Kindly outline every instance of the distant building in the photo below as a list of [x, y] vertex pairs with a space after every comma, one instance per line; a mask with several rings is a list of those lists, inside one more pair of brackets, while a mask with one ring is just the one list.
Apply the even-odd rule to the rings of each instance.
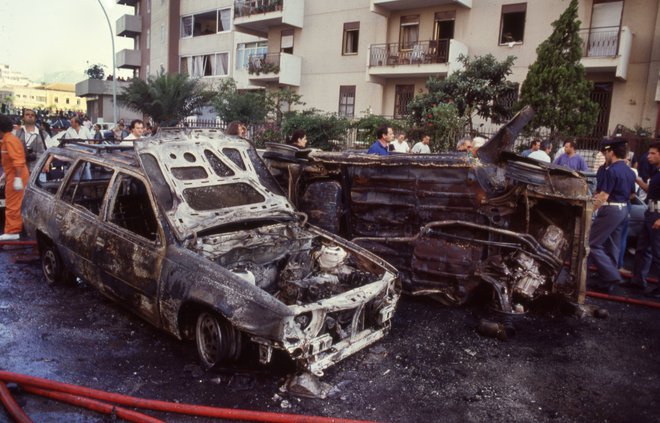
[[[134, 39], [134, 47], [116, 53], [118, 68], [133, 70], [136, 77], [144, 78], [159, 71], [187, 73], [210, 83], [231, 75], [242, 89], [290, 87], [302, 95], [305, 105], [351, 118], [361, 116], [368, 110], [376, 114], [399, 117], [407, 115], [407, 106], [414, 96], [426, 92], [425, 83], [430, 76], [445, 77], [459, 68], [458, 55], [484, 55], [490, 53], [500, 60], [512, 55], [517, 57], [509, 79], [520, 86], [536, 56], [536, 47], [552, 33], [551, 22], [557, 19], [568, 5], [567, 1], [527, 0], [335, 0], [174, 0], [155, 2], [148, 0], [117, 0], [118, 4], [133, 6], [133, 13], [122, 16], [116, 23], [116, 34]], [[656, 52], [660, 50], [660, 7], [657, 0], [624, 0], [606, 0], [580, 0], [579, 18], [582, 23], [583, 59], [588, 78], [595, 83], [591, 98], [600, 104], [600, 114], [592, 135], [599, 136], [611, 133], [617, 124], [660, 129], [660, 60]], [[517, 89], [501, 101], [513, 104], [518, 96]]]

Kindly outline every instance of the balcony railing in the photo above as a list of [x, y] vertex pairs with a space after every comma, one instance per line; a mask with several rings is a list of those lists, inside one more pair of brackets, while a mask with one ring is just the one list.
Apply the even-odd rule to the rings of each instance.
[[582, 53], [583, 57], [612, 57], [617, 56], [619, 48], [620, 34], [621, 27], [617, 26], [612, 27], [602, 27], [582, 29], [579, 33], [582, 39]]
[[248, 59], [248, 72], [250, 75], [271, 74], [269, 73], [279, 74], [280, 70], [280, 53], [271, 53], [267, 54], [250, 55]]
[[256, 14], [282, 10], [283, 0], [235, 0], [235, 17], [242, 17]]
[[449, 54], [450, 39], [421, 41], [414, 43], [403, 44], [397, 43], [373, 44], [370, 46], [369, 67], [382, 66], [392, 66], [408, 64], [435, 64], [448, 62]]

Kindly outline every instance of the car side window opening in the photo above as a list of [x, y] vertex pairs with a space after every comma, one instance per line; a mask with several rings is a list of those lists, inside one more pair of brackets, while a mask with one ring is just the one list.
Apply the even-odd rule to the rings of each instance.
[[62, 201], [79, 206], [89, 211], [98, 216], [100, 212], [104, 197], [113, 174], [113, 169], [91, 162], [83, 161], [77, 163], [62, 195]]
[[[42, 171], [36, 181], [36, 186], [52, 194], [56, 194], [71, 166], [72, 168], [73, 160], [67, 157], [50, 154], [49, 155], [41, 169]], [[47, 171], [43, 171], [44, 167]]]
[[109, 221], [134, 233], [151, 241], [158, 241], [158, 225], [155, 213], [145, 184], [139, 179], [130, 175], [124, 174], [119, 174], [116, 183], [119, 184], [109, 217]]

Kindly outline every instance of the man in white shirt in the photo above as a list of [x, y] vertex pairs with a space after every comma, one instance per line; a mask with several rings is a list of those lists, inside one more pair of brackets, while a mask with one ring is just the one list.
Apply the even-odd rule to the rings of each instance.
[[119, 145], [122, 146], [132, 146], [134, 140], [141, 139], [144, 131], [144, 124], [142, 120], [136, 119], [130, 122], [129, 129], [130, 133], [123, 140]]
[[74, 116], [70, 120], [70, 127], [66, 131], [64, 138], [67, 139], [72, 139], [89, 140], [93, 138], [90, 132], [86, 127], [82, 126], [79, 118]]
[[15, 134], [22, 142], [26, 150], [26, 162], [31, 173], [34, 167], [34, 166], [40, 157], [48, 147], [49, 143], [51, 142], [50, 137], [47, 132], [39, 129], [36, 125], [36, 114], [34, 110], [25, 108], [23, 112], [23, 126], [17, 130]]
[[546, 140], [542, 142], [539, 150], [531, 152], [527, 157], [540, 161], [548, 163], [551, 163], [550, 153], [552, 150], [552, 146], [551, 142]]
[[410, 149], [409, 145], [406, 140], [406, 136], [404, 132], [400, 132], [395, 139], [395, 141], [391, 144], [392, 150], [392, 151], [400, 153], [409, 153]]
[[422, 136], [422, 141], [417, 142], [413, 147], [411, 151], [411, 153], [416, 154], [429, 154], [431, 153], [429, 145], [430, 139], [431, 138], [427, 135]]

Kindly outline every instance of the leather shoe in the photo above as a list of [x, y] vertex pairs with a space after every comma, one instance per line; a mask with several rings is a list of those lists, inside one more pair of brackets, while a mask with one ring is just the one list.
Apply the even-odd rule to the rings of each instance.
[[646, 293], [645, 292], [645, 296], [651, 298], [660, 299], [660, 287], [655, 287], [650, 291]]
[[0, 242], [5, 241], [12, 241], [19, 240], [20, 238], [20, 234], [4, 234], [0, 235]]

